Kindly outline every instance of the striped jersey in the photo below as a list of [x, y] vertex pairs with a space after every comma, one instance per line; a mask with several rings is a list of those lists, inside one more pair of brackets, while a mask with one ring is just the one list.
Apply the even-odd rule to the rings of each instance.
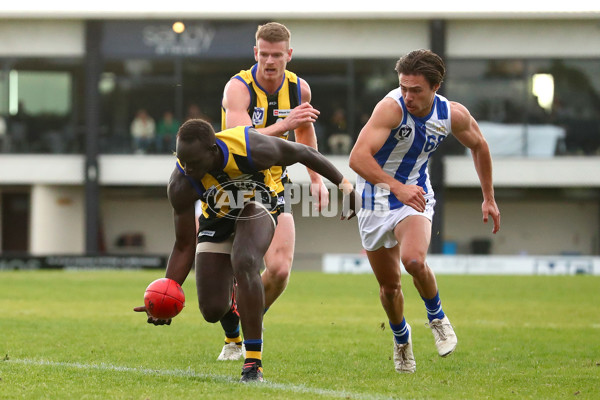
[[[256, 76], [258, 66], [255, 64], [251, 69], [241, 71], [231, 79], [237, 79], [245, 84], [250, 95], [250, 103], [247, 110], [252, 122], [253, 128], [262, 128], [273, 125], [290, 114], [291, 110], [301, 103], [301, 92], [299, 80], [296, 74], [286, 70], [280, 86], [274, 94], [269, 94], [258, 82]], [[281, 182], [282, 176], [285, 178], [285, 172], [281, 166], [273, 166], [271, 170], [272, 175], [279, 187], [279, 191], [283, 191], [283, 186]], [[222, 106], [222, 118], [221, 129], [226, 130], [225, 109]], [[283, 140], [288, 138], [288, 131], [280, 136]]]
[[[224, 156], [223, 164], [220, 169], [206, 173], [200, 182], [186, 175], [189, 181], [200, 197], [202, 213], [199, 217], [199, 221], [225, 217], [235, 219], [240, 211], [248, 201], [257, 201], [261, 203], [271, 212], [275, 215], [277, 204], [277, 186], [271, 175], [270, 170], [257, 170], [254, 166], [248, 142], [248, 132], [251, 127], [241, 126], [216, 133], [216, 142]], [[181, 173], [185, 174], [182, 164], [178, 159], [176, 166]]]
[[[387, 139], [383, 145], [374, 155], [375, 160], [388, 175], [405, 184], [422, 186], [426, 193], [425, 198], [433, 197], [434, 193], [430, 183], [428, 169], [428, 161], [441, 142], [451, 133], [451, 114], [449, 101], [436, 93], [431, 112], [423, 118], [416, 117], [408, 112], [401, 94], [401, 89], [397, 88], [388, 93], [386, 97], [394, 99], [402, 109], [403, 117], [401, 124], [390, 131]], [[400, 208], [404, 206], [388, 189], [376, 186], [357, 175], [356, 191], [362, 195], [362, 209], [381, 211]]]

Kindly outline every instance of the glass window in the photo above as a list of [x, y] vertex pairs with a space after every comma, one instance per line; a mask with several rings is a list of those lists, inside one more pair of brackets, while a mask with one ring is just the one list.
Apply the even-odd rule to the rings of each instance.
[[598, 154], [600, 147], [600, 78], [597, 73], [600, 69], [600, 60], [519, 60], [451, 60], [447, 62], [447, 73], [445, 88], [448, 97], [465, 105], [477, 120], [484, 135], [488, 141], [493, 155], [514, 156], [549, 157], [558, 154]]
[[10, 72], [10, 87], [12, 93], [10, 97], [15, 96], [19, 104], [11, 105], [11, 112], [19, 113], [18, 108], [26, 105], [26, 111], [30, 116], [53, 115], [60, 117], [67, 116], [71, 109], [72, 82], [70, 74], [66, 72], [38, 71], [22, 71], [14, 70]]
[[99, 87], [101, 102], [100, 151], [104, 153], [152, 153], [168, 151], [158, 146], [156, 132], [158, 123], [165, 110], [175, 111], [176, 95], [180, 82], [177, 78], [175, 64], [172, 60], [163, 61], [146, 59], [128, 59], [116, 61], [107, 61], [100, 78]]
[[600, 60], [537, 60], [529, 63], [528, 78], [534, 87], [537, 80], [542, 82], [537, 85], [542, 87], [539, 94], [533, 93], [533, 109], [538, 111], [530, 111], [531, 122], [538, 122], [541, 113], [544, 122], [560, 127], [565, 132], [564, 151], [568, 154], [579, 154], [592, 155], [600, 153], [600, 77], [598, 73], [600, 69]]
[[0, 89], [2, 93], [0, 104], [0, 115], [4, 117], [6, 126], [6, 138], [2, 144], [2, 151], [16, 153], [32, 152], [37, 153], [67, 153], [80, 152], [82, 148], [81, 108], [77, 106], [80, 102], [73, 99], [82, 99], [82, 68], [80, 60], [60, 59], [22, 59], [15, 61], [11, 60], [3, 62], [3, 72], [0, 76]]

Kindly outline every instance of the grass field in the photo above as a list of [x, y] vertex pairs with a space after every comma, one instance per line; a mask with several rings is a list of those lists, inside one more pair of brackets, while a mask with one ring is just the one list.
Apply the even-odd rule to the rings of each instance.
[[444, 307], [455, 327], [459, 340], [457, 351], [447, 359], [438, 358], [426, 319], [423, 304], [409, 279], [405, 279], [406, 317], [412, 326], [417, 372], [409, 376], [395, 373], [391, 359], [392, 337], [379, 301], [376, 281], [372, 275], [328, 275], [312, 272], [294, 272], [288, 289], [266, 315], [263, 356], [266, 384], [239, 385], [241, 362], [216, 362], [223, 338], [220, 326], [204, 322], [198, 310], [193, 279], [186, 281], [187, 306], [170, 326], [157, 327], [146, 324], [144, 317], [131, 311], [134, 306], [142, 304], [143, 291], [149, 282], [163, 275], [161, 271], [0, 271], [0, 308], [0, 399], [327, 399], [331, 398], [352, 399], [600, 399], [600, 276], [438, 276]]

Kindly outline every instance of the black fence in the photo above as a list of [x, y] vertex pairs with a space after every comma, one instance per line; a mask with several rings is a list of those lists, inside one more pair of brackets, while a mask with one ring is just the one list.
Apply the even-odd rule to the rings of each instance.
[[50, 270], [73, 269], [166, 269], [167, 257], [160, 255], [108, 255], [86, 256], [64, 255], [36, 256], [8, 256], [0, 255], [0, 270]]

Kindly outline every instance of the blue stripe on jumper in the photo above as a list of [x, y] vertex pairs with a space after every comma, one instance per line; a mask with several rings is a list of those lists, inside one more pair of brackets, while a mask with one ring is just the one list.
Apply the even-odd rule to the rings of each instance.
[[[406, 112], [403, 112], [403, 119], [401, 124], [396, 128], [391, 130], [386, 141], [382, 147], [375, 153], [374, 157], [377, 163], [382, 167], [384, 166], [398, 142], [397, 135], [400, 128], [406, 121]], [[373, 210], [375, 202], [375, 186], [366, 180], [365, 187], [361, 195], [362, 199], [363, 208]], [[389, 197], [392, 197], [396, 202], [401, 204], [394, 195], [390, 193]], [[367, 186], [369, 191], [368, 196], [367, 193]]]

